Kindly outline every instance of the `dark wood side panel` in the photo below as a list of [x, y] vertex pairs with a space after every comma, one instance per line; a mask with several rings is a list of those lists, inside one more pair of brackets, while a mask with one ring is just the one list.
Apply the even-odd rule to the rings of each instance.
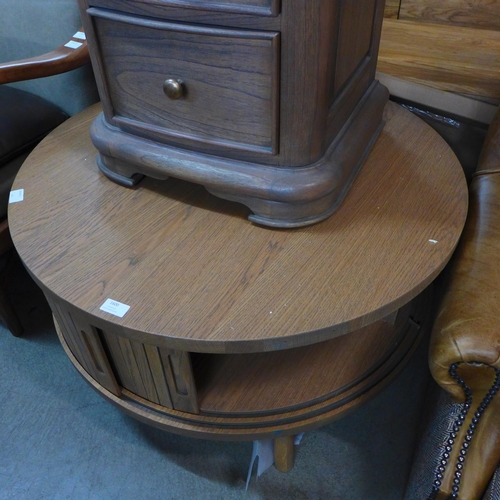
[[357, 70], [349, 83], [342, 91], [332, 105], [328, 114], [327, 141], [330, 142], [336, 137], [357, 105], [369, 87], [371, 80], [371, 60], [367, 57], [364, 62]]
[[325, 152], [324, 131], [328, 109], [328, 93], [334, 65], [333, 56], [336, 42], [335, 23], [339, 1], [286, 0], [282, 4], [281, 42], [282, 46], [281, 77], [281, 106], [280, 117], [281, 121], [280, 160], [281, 165], [296, 166], [309, 165], [320, 158]]
[[371, 67], [371, 79], [374, 79], [376, 75], [376, 68], [380, 46], [380, 41], [384, 17], [384, 0], [376, 0], [375, 13], [374, 18], [371, 47], [370, 49]]
[[336, 73], [334, 84], [334, 95], [337, 95], [363, 61], [368, 56], [371, 47], [373, 30], [373, 21], [376, 4], [376, 0], [342, 0], [341, 5], [339, 31], [339, 43], [337, 52]]
[[[339, 27], [339, 36], [342, 29], [347, 29], [350, 34], [354, 28], [364, 33], [362, 48], [356, 51], [351, 51], [345, 41], [339, 45], [337, 57], [337, 72], [330, 86], [330, 107], [328, 117], [327, 142], [333, 140], [339, 132], [349, 116], [354, 110], [367, 91], [375, 78], [376, 66], [379, 48], [379, 41], [384, 11], [384, 0], [363, 0], [358, 4], [357, 0], [347, 0], [342, 6], [344, 13], [340, 21], [347, 23]], [[370, 18], [363, 16], [357, 21], [358, 9], [362, 6], [370, 12]], [[352, 37], [343, 35], [346, 39], [353, 41]]]
[[[278, 150], [279, 58], [279, 34], [271, 32], [243, 31], [195, 26], [150, 20], [92, 8], [88, 11], [94, 18], [94, 26], [101, 46], [97, 55], [102, 62], [103, 82], [110, 97], [113, 116], [112, 121], [123, 129], [172, 144], [190, 147], [208, 145], [272, 154], [276, 154]], [[180, 99], [170, 100], [163, 92], [163, 82], [169, 78], [183, 81], [184, 94]]]

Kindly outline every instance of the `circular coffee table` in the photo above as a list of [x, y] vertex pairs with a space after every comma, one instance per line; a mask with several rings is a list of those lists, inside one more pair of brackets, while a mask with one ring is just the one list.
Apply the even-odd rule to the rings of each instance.
[[270, 229], [249, 223], [245, 206], [215, 198], [199, 186], [171, 179], [164, 181], [146, 180], [131, 190], [108, 181], [96, 167], [96, 151], [89, 140], [89, 125], [100, 109], [98, 104], [64, 123], [35, 149], [17, 175], [13, 190], [24, 189], [24, 201], [9, 204], [9, 219], [13, 241], [26, 267], [45, 294], [53, 311], [59, 338], [76, 369], [94, 389], [125, 412], [145, 422], [173, 432], [211, 439], [246, 439], [277, 438], [282, 457], [291, 455], [291, 435], [331, 422], [374, 395], [394, 377], [414, 350], [429, 314], [422, 293], [448, 262], [458, 241], [467, 214], [467, 186], [459, 163], [445, 142], [423, 122], [391, 102], [385, 110], [386, 126], [340, 209], [325, 222], [301, 229]]

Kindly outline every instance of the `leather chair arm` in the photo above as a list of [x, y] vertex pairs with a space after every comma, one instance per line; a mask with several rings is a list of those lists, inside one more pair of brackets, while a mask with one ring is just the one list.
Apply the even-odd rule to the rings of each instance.
[[[479, 174], [472, 181], [470, 192], [470, 212], [462, 238], [450, 271], [450, 280], [432, 332], [429, 359], [430, 368], [434, 379], [458, 401], [465, 401], [464, 389], [449, 375], [450, 365], [460, 363], [457, 372], [471, 390], [473, 399], [469, 413], [456, 438], [440, 489], [450, 495], [455, 477], [455, 465], [472, 419], [476, 410], [495, 380], [495, 371], [492, 367], [500, 369], [500, 173], [488, 171]], [[500, 395], [497, 395], [482, 416], [469, 447], [460, 483], [460, 500], [477, 500], [481, 498], [500, 460]]]
[[[86, 40], [73, 36], [67, 43], [45, 54], [30, 58], [16, 61], [0, 63], [0, 84], [4, 84], [54, 75], [70, 71], [90, 62], [90, 59]], [[83, 34], [83, 29], [78, 32]]]
[[[496, 118], [490, 127], [479, 163], [479, 169], [471, 182], [469, 215], [462, 237], [449, 270], [449, 282], [434, 325], [429, 354], [429, 362], [432, 375], [438, 384], [452, 395], [455, 400], [463, 402], [465, 398], [464, 390], [449, 373], [451, 365], [458, 364], [457, 373], [471, 390], [472, 402], [467, 418], [457, 434], [442, 482], [441, 491], [444, 499], [452, 490], [458, 456], [475, 412], [495, 380], [496, 374], [494, 368], [500, 369], [500, 114]], [[464, 468], [460, 478], [459, 499], [464, 500], [477, 500], [481, 498], [500, 460], [500, 395], [497, 395], [482, 414], [467, 452]]]
[[[500, 174], [493, 171], [478, 173], [473, 179], [470, 188], [470, 205], [468, 219], [450, 271], [450, 280], [436, 319], [431, 340], [430, 359], [431, 372], [436, 381], [457, 399], [463, 399], [463, 391], [453, 380], [447, 372], [453, 363], [484, 363], [500, 369]], [[489, 376], [487, 383], [492, 384]]]

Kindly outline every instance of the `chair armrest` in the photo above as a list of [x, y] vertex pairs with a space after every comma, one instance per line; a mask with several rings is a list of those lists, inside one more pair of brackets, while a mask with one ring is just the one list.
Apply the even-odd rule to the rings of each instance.
[[[455, 465], [474, 414], [496, 379], [496, 370], [500, 368], [500, 140], [500, 114], [490, 127], [478, 168], [470, 187], [470, 207], [466, 225], [449, 271], [449, 281], [433, 329], [429, 354], [430, 369], [435, 380], [458, 401], [465, 401], [465, 390], [450, 374], [450, 366], [458, 364], [457, 374], [471, 390], [472, 402], [466, 419], [457, 434], [442, 482], [442, 491], [450, 494], [455, 476]], [[489, 403], [473, 433], [460, 482], [460, 499], [477, 499], [481, 498], [500, 460], [500, 394]]]
[[500, 108], [489, 128], [482, 150], [477, 169], [470, 186], [470, 201], [467, 221], [450, 269], [450, 279], [434, 325], [430, 351], [430, 368], [435, 380], [457, 400], [463, 399], [463, 392], [459, 385], [455, 383], [448, 373], [450, 366], [455, 363], [482, 363], [500, 369], [500, 153]]
[[[463, 391], [453, 380], [448, 373], [450, 366], [455, 363], [483, 363], [500, 369], [500, 172], [487, 171], [474, 176], [470, 188], [470, 205], [468, 219], [451, 267], [449, 282], [435, 322], [431, 341], [430, 358], [431, 371], [437, 382], [457, 399], [463, 399]], [[489, 378], [485, 383], [492, 384]]]
[[70, 71], [90, 62], [87, 44], [83, 30], [80, 30], [67, 42], [59, 47], [45, 54], [30, 58], [16, 61], [0, 63], [0, 84], [3, 84], [32, 79], [50, 76]]

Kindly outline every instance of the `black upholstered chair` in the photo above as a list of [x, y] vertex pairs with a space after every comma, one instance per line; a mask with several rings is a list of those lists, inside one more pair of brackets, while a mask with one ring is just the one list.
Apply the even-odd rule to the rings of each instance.
[[89, 62], [87, 46], [84, 33], [81, 31], [65, 44], [48, 53], [33, 58], [10, 62], [0, 62], [0, 254], [3, 258], [3, 276], [0, 285], [0, 320], [14, 335], [19, 336], [22, 332], [22, 326], [11, 306], [4, 286], [6, 272], [9, 267], [9, 256], [12, 245], [8, 231], [7, 210], [9, 195], [14, 178], [24, 160], [41, 139], [68, 117], [62, 110], [50, 102], [33, 94], [11, 87], [9, 83], [54, 75], [72, 70]]

